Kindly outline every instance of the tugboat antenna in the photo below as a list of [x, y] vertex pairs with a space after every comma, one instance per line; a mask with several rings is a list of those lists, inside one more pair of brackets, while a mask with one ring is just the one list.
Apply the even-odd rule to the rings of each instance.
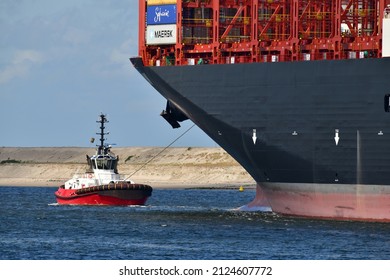
[[105, 140], [104, 136], [109, 133], [105, 133], [104, 131], [105, 127], [104, 124], [108, 122], [108, 121], [105, 115], [101, 113], [100, 118], [97, 122], [100, 123], [100, 133], [96, 133], [99, 135], [100, 135], [100, 145], [98, 147], [98, 154], [102, 154], [105, 152], [105, 148], [104, 141]]

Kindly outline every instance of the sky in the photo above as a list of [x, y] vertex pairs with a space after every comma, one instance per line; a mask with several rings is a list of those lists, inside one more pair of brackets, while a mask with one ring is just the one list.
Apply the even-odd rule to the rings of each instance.
[[[106, 126], [110, 133], [107, 137], [107, 142], [121, 147], [136, 146], [167, 146], [193, 124], [190, 120], [181, 123], [182, 128], [174, 129], [159, 115], [166, 105], [166, 100], [142, 78], [129, 61], [129, 57], [138, 56], [138, 0], [70, 0], [64, 1], [42, 0], [0, 0], [0, 147], [87, 147], [94, 146], [89, 142], [91, 137], [97, 138], [98, 125], [96, 121], [101, 113], [106, 114], [109, 122]], [[195, 126], [172, 146], [207, 147], [218, 146], [205, 133]]]

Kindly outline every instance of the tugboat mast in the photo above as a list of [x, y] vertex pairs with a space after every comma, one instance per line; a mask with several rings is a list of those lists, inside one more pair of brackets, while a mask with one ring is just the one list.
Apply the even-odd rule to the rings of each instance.
[[99, 123], [100, 123], [100, 133], [96, 133], [99, 135], [100, 135], [100, 144], [98, 147], [97, 155], [98, 154], [106, 154], [106, 149], [104, 143], [105, 138], [103, 137], [108, 134], [110, 134], [104, 132], [105, 127], [104, 124], [108, 122], [108, 121], [105, 115], [103, 114], [100, 115], [100, 120], [96, 121]]

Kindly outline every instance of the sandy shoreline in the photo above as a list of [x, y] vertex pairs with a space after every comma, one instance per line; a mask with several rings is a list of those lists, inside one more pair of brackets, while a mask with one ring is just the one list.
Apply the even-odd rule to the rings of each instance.
[[[178, 188], [238, 188], [242, 185], [246, 188], [254, 188], [255, 182], [243, 168], [229, 155], [221, 148], [175, 147], [169, 148], [157, 157], [153, 158], [164, 148], [158, 147], [125, 147], [112, 149], [119, 157], [119, 172], [126, 177], [133, 174], [130, 179], [136, 182], [148, 184], [157, 189]], [[0, 149], [0, 186], [28, 186], [35, 187], [42, 186], [57, 187], [77, 173], [83, 173], [86, 168], [86, 154], [94, 154], [95, 148], [63, 147], [35, 148], [4, 147]]]
[[[230, 184], [202, 184], [176, 183], [172, 184], [165, 182], [142, 182], [151, 186], [155, 189], [238, 189], [243, 186], [246, 189], [255, 189], [256, 187], [255, 183], [245, 182], [233, 182]], [[63, 182], [59, 182], [43, 180], [39, 180], [17, 179], [14, 178], [10, 179], [4, 178], [0, 178], [0, 187], [49, 187], [58, 188]]]

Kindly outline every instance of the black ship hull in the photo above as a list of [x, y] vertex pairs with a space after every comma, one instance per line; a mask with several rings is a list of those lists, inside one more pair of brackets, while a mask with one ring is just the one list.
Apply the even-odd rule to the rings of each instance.
[[258, 184], [258, 194], [252, 206], [268, 203], [276, 213], [313, 217], [366, 220], [390, 221], [390, 115], [388, 111], [390, 88], [390, 58], [319, 61], [182, 66], [172, 67], [144, 67], [140, 58], [132, 58], [132, 63], [148, 82], [181, 112], [189, 118], [242, 165]]

